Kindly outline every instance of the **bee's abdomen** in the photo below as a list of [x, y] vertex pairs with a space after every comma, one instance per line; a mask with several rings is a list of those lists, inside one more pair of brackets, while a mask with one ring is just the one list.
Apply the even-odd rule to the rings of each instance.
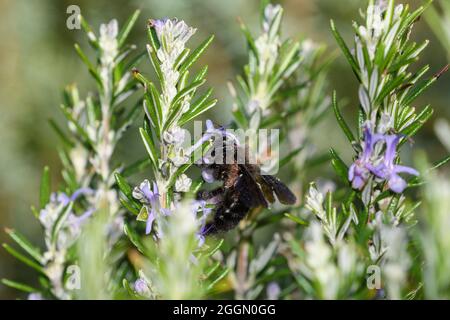
[[229, 206], [223, 204], [218, 207], [215, 213], [213, 221], [205, 227], [206, 235], [229, 231], [237, 226], [242, 219], [246, 216], [250, 209], [250, 208], [237, 199], [236, 201]]

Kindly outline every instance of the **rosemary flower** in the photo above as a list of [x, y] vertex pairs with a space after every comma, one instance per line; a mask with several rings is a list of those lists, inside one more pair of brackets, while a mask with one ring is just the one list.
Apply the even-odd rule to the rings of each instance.
[[[202, 247], [205, 241], [205, 235], [207, 232], [207, 230], [205, 230], [206, 226], [206, 222], [207, 218], [212, 211], [212, 208], [207, 207], [207, 202], [203, 200], [195, 200], [192, 204], [192, 211], [197, 221], [198, 227], [198, 231], [196, 232], [196, 236], [198, 240], [198, 247]], [[201, 215], [199, 217], [197, 216], [200, 211]]]
[[[402, 193], [408, 184], [398, 173], [407, 173], [413, 175], [419, 175], [418, 171], [409, 167], [395, 164], [395, 159], [397, 155], [396, 149], [402, 135], [390, 135], [376, 134], [372, 132], [369, 125], [366, 125], [364, 129], [363, 144], [363, 149], [359, 158], [349, 167], [348, 178], [352, 183], [352, 187], [356, 189], [362, 189], [366, 183], [371, 174], [387, 182], [389, 189], [396, 193]], [[377, 142], [381, 142], [385, 143], [385, 151], [383, 155], [377, 155], [374, 151], [374, 147]]]
[[146, 220], [146, 234], [149, 234], [152, 230], [152, 226], [155, 219], [156, 219], [159, 213], [165, 216], [170, 214], [170, 209], [162, 208], [160, 202], [160, 196], [157, 184], [153, 181], [153, 191], [150, 186], [150, 182], [146, 179], [140, 185], [133, 190], [133, 197], [138, 200], [144, 205], [140, 215], [139, 214], [138, 219]]
[[379, 134], [374, 134], [371, 130], [369, 125], [366, 125], [363, 131], [363, 148], [362, 152], [357, 160], [350, 166], [348, 174], [348, 178], [351, 182], [353, 188], [358, 189], [362, 189], [366, 183], [369, 177], [370, 173], [371, 164], [374, 145], [384, 137]]
[[[60, 216], [61, 211], [68, 206], [70, 202], [76, 201], [80, 197], [84, 195], [88, 196], [93, 194], [93, 190], [86, 188], [81, 188], [74, 192], [70, 197], [63, 192], [57, 193], [53, 193], [49, 202], [44, 209], [42, 209], [39, 215], [39, 220], [44, 228], [45, 230], [47, 247], [52, 248], [51, 239], [51, 234], [54, 226]], [[69, 213], [65, 221], [63, 221], [63, 227], [59, 233], [57, 238], [56, 245], [59, 248], [67, 248], [76, 240], [81, 231], [82, 223], [94, 212], [95, 208], [90, 208], [81, 215], [76, 215], [72, 212]]]
[[371, 171], [378, 177], [387, 181], [389, 189], [390, 189], [396, 193], [400, 193], [403, 192], [407, 185], [406, 181], [398, 174], [401, 173], [406, 173], [418, 176], [420, 172], [410, 167], [395, 164], [396, 152], [396, 148], [400, 140], [401, 136], [399, 135], [388, 135], [384, 137], [386, 144], [386, 150], [383, 159], [382, 163], [375, 167], [371, 168]]
[[280, 296], [281, 290], [281, 289], [278, 283], [274, 281], [273, 281], [269, 283], [266, 290], [267, 298], [269, 300], [278, 300]]
[[134, 284], [134, 289], [138, 294], [143, 296], [145, 297], [150, 296], [151, 292], [147, 283], [144, 278], [138, 278]]

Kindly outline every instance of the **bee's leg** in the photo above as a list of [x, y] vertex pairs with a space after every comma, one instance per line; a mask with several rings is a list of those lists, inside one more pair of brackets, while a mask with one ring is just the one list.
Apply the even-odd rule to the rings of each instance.
[[196, 198], [198, 199], [196, 200], [206, 200], [204, 201], [215, 200], [212, 202], [216, 203], [220, 202], [221, 199], [223, 194], [225, 191], [224, 187], [220, 187], [210, 191], [206, 190], [200, 190], [197, 194]]

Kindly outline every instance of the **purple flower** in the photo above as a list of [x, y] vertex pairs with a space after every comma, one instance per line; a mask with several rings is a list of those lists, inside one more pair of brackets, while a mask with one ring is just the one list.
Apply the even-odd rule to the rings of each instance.
[[43, 298], [41, 293], [30, 293], [27, 298], [29, 300], [44, 300], [44, 298]]
[[204, 232], [208, 215], [212, 212], [212, 208], [207, 207], [207, 202], [204, 200], [197, 200], [193, 202], [192, 207], [192, 211], [195, 216], [197, 216], [198, 212], [202, 212], [199, 218], [198, 219], [199, 226], [199, 230], [196, 234], [196, 235], [198, 242], [198, 247], [202, 247], [205, 241], [205, 232]]
[[[95, 208], [90, 208], [83, 213], [83, 214], [78, 216], [71, 213], [68, 218], [68, 223], [71, 228], [79, 229], [84, 221], [88, 218], [95, 212]], [[75, 191], [71, 196], [69, 200], [73, 202], [83, 195], [88, 196], [86, 195], [91, 195], [95, 192], [92, 189], [88, 188], [80, 188]]]
[[85, 211], [82, 215], [78, 216], [73, 214], [70, 214], [68, 217], [68, 223], [70, 227], [76, 228], [80, 228], [83, 222], [93, 214], [95, 210], [92, 208]]
[[[50, 198], [50, 202], [45, 208], [41, 210], [39, 217], [40, 220], [43, 225], [48, 228], [52, 226], [56, 222], [57, 216], [54, 214], [57, 213], [56, 208], [61, 205], [66, 208], [70, 202], [73, 202], [83, 195], [91, 195], [95, 192], [89, 188], [80, 188], [73, 193], [70, 197], [64, 192], [52, 193]], [[95, 210], [94, 208], [90, 208], [85, 212], [82, 215], [78, 216], [71, 212], [68, 217], [68, 225], [73, 227], [78, 228], [84, 220], [90, 216]]]
[[203, 168], [201, 172], [202, 177], [205, 182], [209, 183], [213, 183], [215, 181], [214, 174], [214, 169], [210, 168]]
[[[372, 174], [381, 179], [387, 181], [389, 189], [396, 193], [402, 193], [408, 184], [406, 182], [398, 173], [406, 173], [414, 175], [419, 175], [418, 171], [412, 168], [395, 164], [395, 159], [397, 154], [396, 149], [402, 135], [385, 135], [372, 133], [369, 125], [366, 125], [364, 129], [364, 134], [363, 138], [364, 142], [362, 154], [360, 156], [351, 166], [348, 173], [348, 178], [352, 183], [352, 187], [356, 189], [362, 189], [364, 186], [370, 174]], [[373, 151], [375, 144], [380, 141], [384, 141], [386, 145], [384, 155], [378, 159], [382, 162], [374, 166], [373, 161]]]
[[348, 178], [352, 183], [352, 187], [356, 189], [362, 189], [364, 186], [369, 176], [370, 172], [371, 163], [371, 159], [374, 147], [377, 142], [383, 139], [383, 135], [379, 134], [374, 134], [371, 130], [369, 125], [366, 125], [363, 132], [363, 139], [364, 141], [362, 153], [358, 159], [350, 166], [348, 174]]
[[216, 129], [215, 129], [213, 124], [211, 120], [207, 119], [209, 120], [206, 120], [206, 130], [203, 135], [190, 149], [190, 153], [191, 153], [202, 145], [212, 137], [216, 133]]
[[65, 193], [63, 192], [59, 192], [57, 193], [52, 193], [50, 198], [50, 202], [53, 204], [58, 204], [56, 205], [62, 204], [63, 206], [67, 206], [70, 202], [71, 201], [69, 196]]
[[143, 296], [145, 296], [149, 295], [150, 291], [150, 290], [146, 281], [145, 280], [145, 279], [140, 278], [136, 280], [134, 284], [134, 289], [136, 292], [137, 293]]
[[74, 201], [83, 195], [91, 195], [95, 192], [92, 189], [88, 188], [81, 188], [77, 190], [69, 197], [66, 193], [62, 192], [54, 193], [51, 194], [50, 202], [54, 203], [55, 204], [63, 204], [63, 206], [67, 206], [71, 201]]
[[78, 198], [83, 195], [88, 196], [86, 195], [91, 195], [95, 192], [92, 189], [88, 188], [80, 188], [75, 191], [70, 198], [71, 201], [75, 201]]
[[161, 36], [164, 26], [166, 23], [168, 19], [169, 18], [164, 18], [162, 19], [154, 19], [156, 20], [151, 19], [150, 22], [150, 26], [154, 28], [158, 37], [158, 38], [161, 42]]
[[280, 286], [275, 282], [274, 281], [269, 283], [266, 290], [267, 298], [269, 300], [278, 300], [279, 297], [281, 292]]
[[387, 135], [384, 139], [386, 143], [386, 150], [383, 159], [382, 163], [375, 167], [372, 167], [371, 170], [373, 174], [382, 179], [387, 180], [389, 189], [396, 193], [400, 193], [403, 192], [407, 185], [406, 181], [398, 174], [401, 173], [406, 173], [417, 176], [420, 175], [418, 171], [410, 167], [395, 164], [396, 149], [401, 137], [400, 135]]
[[[214, 138], [214, 142], [212, 147], [223, 148], [224, 139], [228, 139], [237, 145], [239, 145], [239, 140], [236, 135], [222, 127], [215, 128], [213, 123], [209, 118], [206, 122], [206, 130], [201, 138], [190, 148], [189, 153], [192, 153], [210, 139]], [[209, 164], [211, 163], [210, 158], [205, 157], [200, 160], [204, 163]]]
[[170, 210], [161, 207], [159, 198], [160, 196], [157, 184], [153, 181], [153, 190], [151, 189], [149, 180], [144, 180], [140, 185], [133, 190], [133, 197], [141, 202], [144, 206], [147, 211], [146, 234], [148, 234], [151, 232], [153, 223], [156, 218], [158, 213], [165, 215], [170, 215]]
[[163, 18], [165, 19], [153, 20], [150, 21], [150, 27], [153, 27], [157, 35], [160, 42], [164, 42], [168, 42], [168, 45], [164, 47], [164, 50], [170, 51], [179, 49], [183, 50], [185, 44], [194, 33], [195, 33], [196, 29], [189, 27], [183, 20], [179, 20], [176, 18], [171, 19]]

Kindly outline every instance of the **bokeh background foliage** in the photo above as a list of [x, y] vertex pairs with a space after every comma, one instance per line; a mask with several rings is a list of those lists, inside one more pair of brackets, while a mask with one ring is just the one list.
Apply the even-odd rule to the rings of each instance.
[[[67, 30], [66, 25], [66, 8], [73, 3], [81, 7], [81, 12], [97, 30], [100, 23], [116, 17], [122, 24], [135, 9], [141, 9], [142, 13], [130, 37], [130, 43], [142, 44], [146, 42], [145, 23], [147, 18], [178, 17], [198, 28], [198, 35], [193, 41], [200, 41], [210, 34], [215, 34], [215, 40], [202, 59], [209, 67], [208, 84], [215, 88], [215, 95], [220, 101], [214, 112], [207, 116], [217, 122], [226, 124], [231, 121], [230, 108], [224, 107], [231, 103], [225, 84], [227, 79], [232, 79], [246, 61], [246, 47], [235, 18], [242, 17], [253, 30], [258, 26], [259, 0], [221, 0], [109, 1], [1, 0], [0, 5], [0, 129], [0, 226], [2, 230], [5, 226], [17, 228], [38, 244], [41, 240], [41, 230], [29, 210], [30, 204], [37, 204], [39, 179], [43, 165], [49, 165], [52, 169], [52, 180], [56, 183], [62, 178], [57, 174], [60, 166], [55, 146], [60, 143], [48, 124], [47, 119], [51, 117], [62, 121], [58, 108], [61, 101], [61, 91], [65, 84], [76, 82], [83, 94], [94, 84], [73, 49], [73, 43], [78, 42], [84, 48], [86, 40], [81, 30]], [[347, 41], [351, 36], [351, 22], [358, 14], [358, 8], [366, 6], [363, 0], [286, 0], [280, 2], [285, 9], [283, 32], [296, 38], [304, 36], [328, 45], [330, 52], [337, 49], [328, 26], [328, 20], [332, 17]], [[433, 121], [438, 118], [449, 118], [450, 77], [445, 76], [421, 96], [418, 105], [432, 104], [436, 114], [415, 139], [415, 149], [424, 149], [431, 161], [441, 159], [447, 154], [433, 132]], [[358, 106], [356, 99], [357, 84], [343, 57], [339, 55], [329, 70], [330, 91], [336, 89], [343, 101], [345, 116], [352, 118]], [[414, 40], [430, 39], [430, 44], [421, 57], [421, 65], [430, 64], [432, 73], [447, 63], [449, 55], [434, 35], [425, 20], [421, 20], [415, 25]], [[314, 143], [319, 150], [325, 150], [332, 146], [345, 154], [347, 146], [331, 112], [312, 135]], [[36, 279], [25, 267], [1, 249], [0, 254], [0, 278], [16, 279], [31, 284]], [[145, 155], [136, 128], [131, 128], [119, 145], [116, 155], [131, 161]], [[18, 294], [0, 285], [0, 298], [14, 298]], [[325, 176], [332, 171], [327, 164], [319, 172], [311, 173], [312, 177]], [[417, 7], [422, 2], [418, 0], [400, 1]], [[0, 231], [0, 242], [6, 242], [6, 235]], [[142, 71], [149, 72], [147, 63]]]

